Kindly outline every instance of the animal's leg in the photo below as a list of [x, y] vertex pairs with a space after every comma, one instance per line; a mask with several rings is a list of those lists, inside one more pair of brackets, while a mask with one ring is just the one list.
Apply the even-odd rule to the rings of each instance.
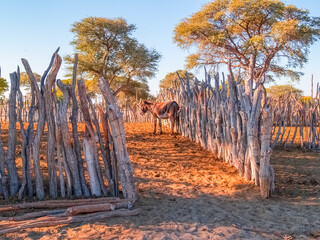
[[159, 117], [159, 122], [160, 134], [162, 134], [162, 128], [161, 119]]
[[158, 119], [154, 118], [154, 130], [153, 134], [156, 134], [156, 130], [157, 120]]
[[174, 129], [175, 121], [174, 117], [170, 117], [171, 125], [171, 134], [175, 133], [174, 132]]

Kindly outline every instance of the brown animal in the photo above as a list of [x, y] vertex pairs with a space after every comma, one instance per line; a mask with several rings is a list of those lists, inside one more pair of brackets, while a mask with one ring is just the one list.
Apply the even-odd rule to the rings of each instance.
[[149, 101], [145, 101], [141, 104], [141, 108], [142, 114], [145, 114], [149, 110], [152, 114], [154, 118], [154, 135], [156, 132], [157, 119], [159, 119], [159, 122], [160, 134], [162, 134], [162, 128], [161, 119], [170, 119], [171, 123], [171, 127], [172, 129], [171, 133], [172, 135], [174, 131], [174, 127], [177, 121], [177, 116], [179, 109], [179, 105], [174, 101], [167, 102], [161, 103], [153, 103]]

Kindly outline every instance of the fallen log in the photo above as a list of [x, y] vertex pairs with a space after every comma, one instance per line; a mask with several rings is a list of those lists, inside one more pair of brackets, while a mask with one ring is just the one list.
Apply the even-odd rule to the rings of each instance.
[[114, 211], [115, 209], [124, 208], [129, 208], [133, 205], [132, 204], [130, 201], [126, 200], [125, 201], [117, 203], [111, 204], [113, 203], [106, 203], [91, 205], [86, 205], [71, 207], [67, 209], [65, 213], [67, 217], [68, 216], [72, 216], [84, 213], [89, 213], [107, 211]]
[[121, 199], [113, 197], [105, 197], [107, 198], [87, 199], [65, 200], [50, 200], [38, 202], [34, 202], [18, 204], [6, 205], [1, 205], [0, 208], [0, 212], [11, 211], [22, 209], [33, 208], [67, 208], [80, 205], [91, 205], [101, 203], [115, 203], [124, 202], [129, 200], [134, 201], [131, 199]]
[[25, 221], [20, 224], [0, 230], [0, 235], [11, 233], [30, 228], [34, 228], [47, 227], [56, 226], [75, 223], [99, 221], [107, 218], [116, 217], [121, 217], [138, 215], [140, 213], [140, 209], [129, 210], [125, 209], [120, 209], [112, 211], [105, 212], [101, 212], [82, 215], [74, 216], [67, 216], [63, 217], [51, 216], [45, 217], [35, 220], [29, 221]]
[[[40, 211], [28, 213], [19, 216], [9, 217], [0, 217], [0, 220], [9, 222], [10, 223], [3, 223], [2, 222], [1, 227], [3, 227], [21, 224], [21, 220], [26, 222], [32, 219], [37, 218], [49, 216], [63, 217], [68, 216], [72, 216], [87, 213], [89, 213], [111, 211], [122, 208], [131, 209], [133, 205], [132, 201], [126, 199], [126, 200], [120, 202], [112, 203], [102, 203], [86, 205], [82, 205], [78, 206], [70, 207], [66, 209], [60, 209]], [[15, 222], [11, 222], [12, 221], [17, 221]]]
[[8, 217], [9, 218], [3, 217], [1, 217], [0, 220], [5, 221], [23, 221], [32, 219], [46, 216], [51, 215], [64, 213], [67, 210], [63, 209], [59, 209], [55, 210], [49, 210], [34, 212], [24, 214], [20, 216]]

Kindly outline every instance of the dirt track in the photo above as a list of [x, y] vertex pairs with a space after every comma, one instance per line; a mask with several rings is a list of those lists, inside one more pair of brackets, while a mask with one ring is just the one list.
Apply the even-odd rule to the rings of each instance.
[[132, 239], [281, 239], [285, 237], [296, 239], [310, 239], [320, 237], [320, 168], [319, 157], [315, 154], [298, 151], [274, 151], [272, 162], [275, 168], [277, 190], [274, 197], [269, 200], [262, 200], [259, 196], [258, 188], [238, 177], [235, 169], [219, 161], [210, 153], [180, 136], [158, 135], [152, 135], [152, 124], [128, 124], [126, 128], [129, 153], [134, 167], [136, 184], [139, 198], [135, 206], [142, 209], [142, 213], [137, 217], [109, 219], [103, 222], [50, 228], [33, 229], [15, 234], [8, 234], [6, 238], [25, 239]]

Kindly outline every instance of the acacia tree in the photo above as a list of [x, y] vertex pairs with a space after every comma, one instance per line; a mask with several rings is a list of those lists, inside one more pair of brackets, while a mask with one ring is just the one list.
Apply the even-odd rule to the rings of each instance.
[[[97, 81], [100, 77], [104, 77], [116, 95], [120, 92], [130, 90], [131, 81], [146, 82], [148, 78], [153, 77], [157, 69], [157, 65], [161, 55], [153, 49], [148, 49], [131, 36], [136, 26], [127, 23], [125, 19], [119, 18], [113, 19], [92, 17], [88, 17], [79, 22], [74, 23], [71, 30], [75, 35], [74, 40], [70, 43], [75, 47], [75, 52], [79, 54], [79, 61], [78, 65], [79, 73], [87, 80], [92, 80], [92, 85], [98, 89]], [[74, 60], [69, 54], [65, 58], [66, 62], [70, 64], [70, 70]]]
[[250, 57], [254, 66], [254, 78], [255, 82], [271, 79], [275, 76], [279, 76], [288, 75], [294, 79], [298, 79], [301, 74], [293, 69], [302, 66], [307, 60], [307, 54], [310, 45], [319, 39], [320, 33], [320, 17], [310, 17], [308, 10], [303, 10], [291, 5], [286, 5], [282, 2], [278, 0], [216, 0], [203, 7], [200, 11], [185, 19], [176, 26], [174, 33], [174, 39], [177, 44], [184, 48], [188, 48], [194, 45], [198, 48], [197, 52], [188, 56], [186, 65], [190, 68], [201, 65], [207, 65], [216, 66], [220, 64], [227, 64], [230, 60], [232, 68], [240, 68], [249, 71]]
[[[165, 78], [161, 80], [159, 85], [161, 89], [174, 88], [179, 88], [180, 86], [180, 81], [179, 81], [177, 73], [178, 73], [180, 77], [184, 80], [186, 80], [186, 75], [187, 71], [185, 70], [177, 70], [177, 71], [166, 74]], [[192, 73], [188, 73], [189, 80], [192, 82], [194, 81], [194, 76]]]

